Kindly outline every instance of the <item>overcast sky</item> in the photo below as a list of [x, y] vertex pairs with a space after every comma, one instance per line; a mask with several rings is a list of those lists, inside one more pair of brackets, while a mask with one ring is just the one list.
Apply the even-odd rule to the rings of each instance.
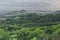
[[60, 8], [60, 0], [0, 0], [0, 10], [4, 10], [2, 11], [9, 10], [19, 10], [23, 9], [32, 10], [59, 10]]

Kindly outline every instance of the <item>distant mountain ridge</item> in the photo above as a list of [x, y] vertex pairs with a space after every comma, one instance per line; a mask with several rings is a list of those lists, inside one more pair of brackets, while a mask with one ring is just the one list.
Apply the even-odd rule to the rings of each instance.
[[52, 14], [60, 13], [60, 10], [56, 11], [36, 11], [32, 12], [27, 10], [21, 10], [19, 11], [13, 11], [6, 13], [2, 15], [0, 15], [0, 17], [7, 17], [19, 15], [27, 13], [37, 13], [46, 14], [50, 13], [48, 14], [54, 13]]

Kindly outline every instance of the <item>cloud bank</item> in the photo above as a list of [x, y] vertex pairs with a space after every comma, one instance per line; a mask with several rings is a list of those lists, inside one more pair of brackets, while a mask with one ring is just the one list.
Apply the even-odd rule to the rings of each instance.
[[7, 10], [19, 10], [23, 9], [34, 10], [60, 10], [60, 0], [0, 0], [0, 10], [4, 11]]

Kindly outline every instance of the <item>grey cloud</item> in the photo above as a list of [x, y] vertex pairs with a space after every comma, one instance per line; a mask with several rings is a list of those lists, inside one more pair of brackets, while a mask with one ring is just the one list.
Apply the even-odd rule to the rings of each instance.
[[[58, 8], [56, 7], [55, 6], [60, 4], [59, 2], [60, 2], [59, 0], [58, 1], [56, 0], [0, 0], [0, 10], [14, 10], [27, 9], [34, 9], [35, 11], [35, 9], [39, 10], [43, 10], [48, 9], [46, 10], [51, 9], [53, 10], [56, 9], [58, 9], [56, 10], [60, 9], [60, 7]], [[57, 2], [59, 3], [56, 3]], [[54, 7], [55, 8], [53, 8], [53, 7]]]

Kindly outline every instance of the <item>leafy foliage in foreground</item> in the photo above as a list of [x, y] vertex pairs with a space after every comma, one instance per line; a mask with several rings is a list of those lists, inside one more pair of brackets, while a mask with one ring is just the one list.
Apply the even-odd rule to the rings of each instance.
[[49, 26], [37, 27], [33, 27], [29, 28], [29, 27], [26, 28], [15, 25], [10, 25], [6, 24], [8, 25], [0, 25], [0, 40], [60, 40], [60, 24], [58, 25]]

